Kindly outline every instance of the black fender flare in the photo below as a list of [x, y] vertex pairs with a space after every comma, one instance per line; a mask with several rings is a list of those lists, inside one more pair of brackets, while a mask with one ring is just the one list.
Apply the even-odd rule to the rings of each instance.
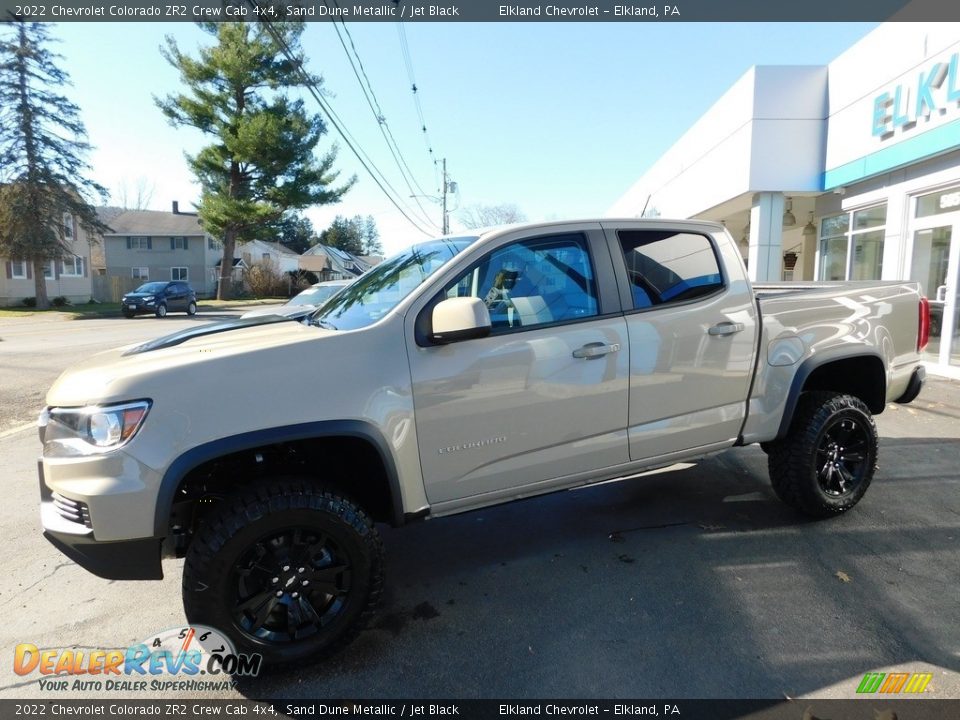
[[331, 437], [350, 437], [363, 439], [371, 443], [378, 453], [386, 472], [391, 495], [392, 523], [396, 527], [404, 523], [403, 505], [398, 472], [389, 446], [380, 431], [371, 423], [358, 420], [337, 420], [312, 422], [262, 429], [217, 439], [192, 448], [178, 457], [169, 465], [162, 478], [158, 492], [155, 513], [155, 537], [165, 537], [168, 533], [168, 524], [176, 490], [182, 480], [190, 471], [211, 460], [240, 451], [283, 442]]
[[866, 350], [853, 355], [847, 355], [842, 349], [835, 352], [828, 351], [805, 359], [800, 363], [794, 376], [789, 389], [776, 439], [781, 439], [787, 435], [801, 394], [807, 381], [814, 371], [822, 367], [836, 362], [860, 359], [869, 359], [879, 362], [886, 380], [886, 363], [879, 352]]

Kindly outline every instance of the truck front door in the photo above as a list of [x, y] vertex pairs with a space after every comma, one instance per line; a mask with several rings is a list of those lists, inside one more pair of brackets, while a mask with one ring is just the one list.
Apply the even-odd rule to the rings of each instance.
[[560, 228], [538, 236], [509, 235], [470, 266], [447, 280], [417, 317], [417, 324], [427, 323], [434, 304], [444, 298], [472, 296], [485, 300], [493, 325], [490, 336], [439, 346], [411, 340], [409, 353], [420, 459], [427, 495], [432, 505], [490, 494], [492, 499], [529, 489], [574, 482], [585, 474], [629, 461], [626, 439], [628, 354], [626, 326], [617, 293], [609, 251], [598, 223]]

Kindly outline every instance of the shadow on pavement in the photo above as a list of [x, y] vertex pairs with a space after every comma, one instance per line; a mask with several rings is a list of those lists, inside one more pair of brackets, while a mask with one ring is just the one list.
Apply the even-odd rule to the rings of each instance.
[[879, 471], [864, 501], [847, 515], [827, 521], [807, 521], [775, 499], [766, 476], [766, 458], [758, 448], [728, 451], [687, 470], [542, 497], [383, 532], [388, 551], [388, 590], [379, 615], [352, 645], [321, 665], [281, 677], [269, 675], [239, 688], [251, 697], [778, 697], [810, 693], [878, 667], [920, 660], [960, 672], [960, 598], [960, 503], [958, 499], [960, 440], [884, 439]]

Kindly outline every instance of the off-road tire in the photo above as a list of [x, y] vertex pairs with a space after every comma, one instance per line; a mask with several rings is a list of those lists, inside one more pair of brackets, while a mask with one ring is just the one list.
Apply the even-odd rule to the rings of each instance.
[[158, 318], [164, 318], [167, 314], [167, 308], [165, 304], [161, 303], [156, 308], [155, 313]]
[[[383, 543], [369, 516], [355, 503], [305, 478], [276, 478], [251, 485], [222, 501], [204, 520], [187, 553], [183, 576], [183, 603], [189, 622], [211, 626], [231, 638], [239, 652], [262, 654], [266, 666], [301, 665], [324, 658], [353, 640], [370, 618], [381, 598], [383, 583]], [[320, 621], [306, 628], [312, 633], [305, 637], [262, 637], [256, 633], [287, 633], [294, 619], [311, 620], [304, 603]], [[268, 600], [254, 608], [239, 610], [247, 593], [262, 594], [265, 587]], [[302, 564], [316, 581], [309, 591], [300, 586]], [[290, 541], [285, 548], [276, 538], [288, 537], [300, 531], [303, 545]], [[258, 628], [252, 628], [262, 611], [268, 619]], [[318, 588], [340, 586], [335, 595]], [[274, 592], [287, 592], [282, 599], [273, 600]], [[313, 548], [322, 543], [319, 561]], [[274, 566], [290, 568], [288, 572], [275, 571]], [[320, 579], [323, 572], [340, 574]], [[300, 554], [291, 551], [302, 546], [307, 548]], [[294, 601], [296, 589], [302, 593], [300, 600]], [[253, 556], [253, 564], [247, 570], [247, 559]], [[258, 554], [267, 547], [268, 554]]]
[[197, 311], [197, 305], [195, 301], [190, 301], [187, 307], [186, 311], [188, 316], [196, 315]]
[[788, 435], [784, 439], [771, 443], [768, 455], [768, 469], [774, 491], [784, 503], [807, 515], [819, 518], [831, 517], [847, 511], [858, 503], [868, 488], [876, 468], [878, 445], [877, 430], [869, 409], [860, 399], [851, 396], [828, 392], [812, 392], [801, 395]]

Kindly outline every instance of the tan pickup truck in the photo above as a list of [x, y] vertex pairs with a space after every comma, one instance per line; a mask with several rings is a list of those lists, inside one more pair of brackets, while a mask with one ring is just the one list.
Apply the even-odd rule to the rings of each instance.
[[162, 556], [186, 556], [182, 593], [188, 620], [221, 629], [243, 652], [260, 652], [268, 662], [292, 662], [320, 656], [354, 636], [377, 602], [383, 583], [382, 546], [374, 523], [402, 524], [633, 474], [756, 442], [768, 452], [772, 488], [785, 503], [810, 516], [838, 515], [859, 503], [874, 476], [878, 437], [871, 414], [917, 397], [925, 378], [919, 357], [929, 332], [929, 307], [912, 282], [750, 286], [739, 251], [722, 226], [694, 221], [598, 220], [516, 226], [425, 242], [388, 259], [301, 320], [267, 316], [208, 325], [97, 355], [62, 374], [50, 391], [41, 418], [40, 511], [46, 537], [67, 555], [99, 576], [120, 579], [160, 579]]

